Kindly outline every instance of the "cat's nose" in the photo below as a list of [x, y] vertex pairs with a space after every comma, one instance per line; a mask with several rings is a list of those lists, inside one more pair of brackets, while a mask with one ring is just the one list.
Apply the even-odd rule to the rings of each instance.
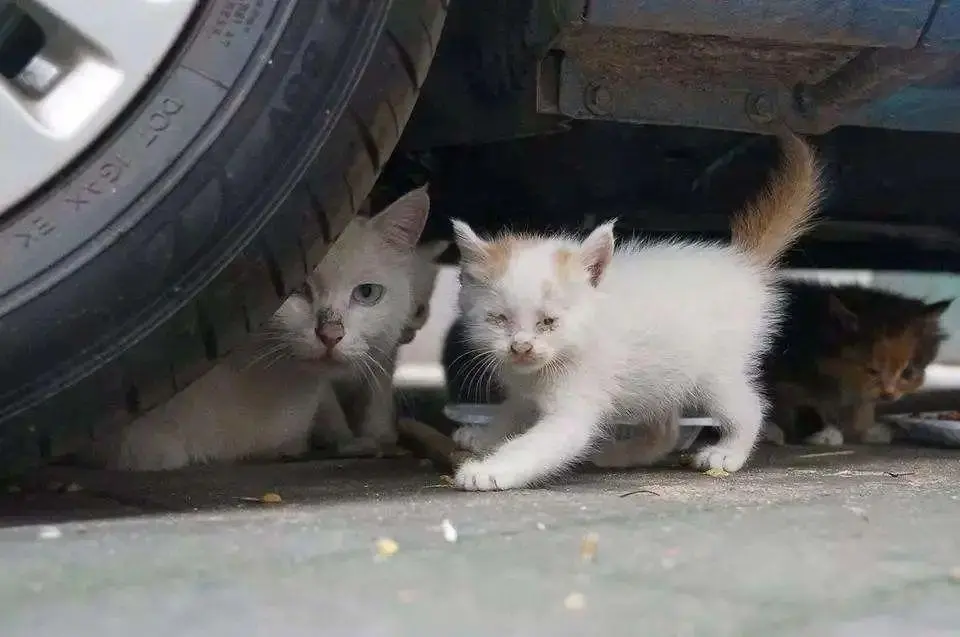
[[344, 329], [342, 323], [324, 323], [317, 326], [315, 330], [316, 336], [327, 349], [332, 349], [344, 338]]
[[532, 343], [528, 341], [513, 341], [510, 345], [510, 350], [512, 354], [521, 355], [528, 354], [532, 351], [533, 347]]

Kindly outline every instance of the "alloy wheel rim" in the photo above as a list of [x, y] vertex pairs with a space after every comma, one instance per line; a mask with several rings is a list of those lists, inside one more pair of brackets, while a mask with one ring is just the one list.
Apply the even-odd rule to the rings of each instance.
[[[94, 142], [135, 98], [177, 40], [199, 0], [16, 0], [0, 3], [0, 217], [55, 176]], [[231, 28], [243, 28], [226, 19], [224, 39]], [[222, 39], [218, 45], [229, 46], [228, 40]]]

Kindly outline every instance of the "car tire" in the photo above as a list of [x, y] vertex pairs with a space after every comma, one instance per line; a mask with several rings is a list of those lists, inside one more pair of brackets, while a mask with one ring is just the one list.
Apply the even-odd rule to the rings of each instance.
[[88, 433], [105, 422], [128, 420], [169, 398], [201, 375], [271, 314], [289, 292], [298, 287], [362, 204], [407, 121], [435, 51], [447, 9], [447, 0], [213, 0], [202, 3], [169, 58], [111, 130], [45, 188], [0, 217], [0, 466], [9, 469], [49, 458], [64, 434]]

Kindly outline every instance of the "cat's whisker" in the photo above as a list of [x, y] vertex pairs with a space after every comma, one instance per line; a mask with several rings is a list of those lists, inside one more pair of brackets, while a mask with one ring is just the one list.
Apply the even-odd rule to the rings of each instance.
[[483, 364], [489, 354], [481, 351], [470, 352], [474, 355], [461, 369], [457, 371], [456, 377], [463, 382], [465, 388], [468, 396], [472, 396], [472, 377], [477, 368]]
[[491, 360], [495, 359], [493, 352], [481, 352], [480, 354], [470, 369], [472, 370], [467, 378], [466, 383], [468, 391], [468, 395], [473, 394], [479, 402], [484, 400], [486, 396], [480, 393], [483, 383], [483, 376], [484, 370]]
[[246, 371], [261, 363], [266, 359], [276, 354], [276, 353], [287, 349], [288, 345], [285, 343], [279, 343], [259, 351], [248, 361], [246, 365], [242, 367], [242, 371]]
[[485, 368], [486, 379], [486, 383], [484, 387], [484, 391], [483, 400], [489, 400], [491, 393], [491, 386], [493, 382], [497, 377], [501, 364], [500, 360], [496, 356], [491, 356]]

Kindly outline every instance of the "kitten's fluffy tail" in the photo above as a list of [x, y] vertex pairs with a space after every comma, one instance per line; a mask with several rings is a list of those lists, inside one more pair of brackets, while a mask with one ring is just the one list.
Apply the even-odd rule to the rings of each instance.
[[784, 133], [780, 137], [783, 156], [779, 169], [759, 197], [732, 221], [732, 244], [763, 266], [773, 266], [790, 246], [810, 228], [822, 195], [819, 166], [813, 150], [801, 139], [791, 133]]

